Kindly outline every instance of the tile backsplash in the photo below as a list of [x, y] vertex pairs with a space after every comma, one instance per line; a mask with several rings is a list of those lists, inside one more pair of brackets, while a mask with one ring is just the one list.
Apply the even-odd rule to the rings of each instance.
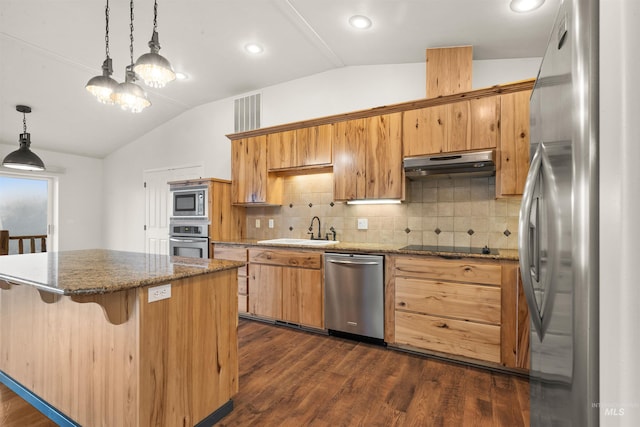
[[[332, 173], [284, 177], [283, 205], [276, 207], [247, 208], [247, 238], [259, 240], [284, 237], [293, 238], [309, 238], [308, 231], [313, 216], [318, 216], [321, 221], [323, 238], [332, 226], [337, 232], [337, 240], [358, 243], [389, 243], [397, 245], [407, 245], [411, 244], [465, 247], [482, 247], [487, 245], [491, 248], [506, 249], [517, 249], [520, 198], [508, 199], [495, 199], [495, 178], [436, 179], [420, 181], [407, 181], [407, 193], [405, 203], [393, 205], [352, 205], [333, 201]], [[368, 230], [357, 230], [357, 221], [360, 217], [368, 220]], [[274, 221], [274, 228], [268, 228], [270, 218]], [[260, 220], [260, 228], [256, 228], [256, 220]], [[317, 222], [313, 229], [317, 234]]]

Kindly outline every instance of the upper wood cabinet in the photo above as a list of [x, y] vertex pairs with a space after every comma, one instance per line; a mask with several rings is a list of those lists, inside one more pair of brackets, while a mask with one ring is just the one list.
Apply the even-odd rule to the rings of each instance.
[[499, 137], [500, 119], [500, 96], [493, 96], [466, 101], [462, 101], [420, 109], [405, 111], [403, 119], [403, 153], [405, 157], [425, 155], [491, 148], [495, 148]]
[[232, 177], [232, 203], [239, 205], [280, 205], [282, 201], [282, 178], [267, 173], [267, 135], [232, 140], [232, 163], [231, 167]]
[[267, 135], [268, 159], [268, 170], [279, 170], [311, 166], [330, 165], [332, 161], [332, 125], [324, 125], [307, 127], [295, 130], [272, 133]]
[[470, 101], [470, 137], [466, 149], [472, 150], [496, 148], [500, 137], [500, 96], [493, 96], [479, 99], [474, 99]]
[[273, 170], [292, 167], [296, 163], [295, 156], [296, 130], [286, 131], [273, 133], [266, 135], [267, 140], [268, 162], [268, 169]]
[[500, 134], [496, 164], [496, 197], [522, 196], [530, 164], [529, 152], [530, 148], [529, 133], [530, 126], [529, 111], [529, 103], [531, 91], [527, 90], [499, 96], [501, 100], [501, 119]]
[[401, 128], [402, 118], [401, 113], [395, 113], [359, 119], [349, 120], [334, 124], [333, 144], [334, 158], [333, 164], [334, 182], [334, 200], [385, 199], [403, 199], [402, 144]]

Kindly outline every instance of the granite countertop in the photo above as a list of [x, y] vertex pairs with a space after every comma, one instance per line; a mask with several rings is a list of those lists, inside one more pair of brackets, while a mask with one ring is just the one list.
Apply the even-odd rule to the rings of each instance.
[[411, 255], [474, 258], [519, 261], [518, 251], [511, 249], [499, 249], [498, 253], [488, 254], [474, 253], [452, 250], [423, 250], [407, 249], [403, 246], [390, 244], [340, 242], [336, 244], [332, 244], [318, 247], [292, 244], [272, 244], [258, 243], [258, 240], [252, 239], [244, 239], [233, 241], [211, 241], [214, 243], [233, 245], [278, 248], [291, 248], [320, 251], [323, 252], [343, 252], [378, 253], [392, 255]]
[[0, 256], [0, 279], [15, 284], [32, 286], [43, 291], [65, 295], [83, 295], [109, 293], [139, 287], [166, 283], [170, 281], [241, 267], [243, 262], [177, 257], [131, 252], [96, 249], [86, 250], [53, 252]]

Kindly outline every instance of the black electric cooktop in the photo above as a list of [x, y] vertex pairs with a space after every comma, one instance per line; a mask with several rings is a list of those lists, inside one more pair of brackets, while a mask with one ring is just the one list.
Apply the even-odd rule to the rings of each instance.
[[480, 254], [485, 254], [498, 255], [499, 251], [496, 249], [491, 248], [491, 249], [486, 246], [482, 248], [478, 247], [461, 247], [447, 246], [425, 245], [409, 245], [402, 248], [402, 250], [423, 251], [439, 252], [446, 253], [457, 253]]

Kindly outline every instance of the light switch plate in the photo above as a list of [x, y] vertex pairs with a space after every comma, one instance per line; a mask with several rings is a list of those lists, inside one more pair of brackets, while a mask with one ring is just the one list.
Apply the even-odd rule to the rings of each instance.
[[154, 287], [150, 287], [148, 290], [148, 303], [155, 302], [160, 300], [167, 299], [171, 298], [171, 283], [163, 285]]
[[255, 222], [255, 228], [260, 228], [261, 224], [260, 223], [260, 219], [256, 219]]
[[269, 219], [268, 222], [268, 228], [273, 229], [274, 227], [274, 221], [273, 219]]
[[367, 230], [368, 228], [368, 219], [364, 218], [358, 218], [357, 221], [357, 229], [360, 230]]

